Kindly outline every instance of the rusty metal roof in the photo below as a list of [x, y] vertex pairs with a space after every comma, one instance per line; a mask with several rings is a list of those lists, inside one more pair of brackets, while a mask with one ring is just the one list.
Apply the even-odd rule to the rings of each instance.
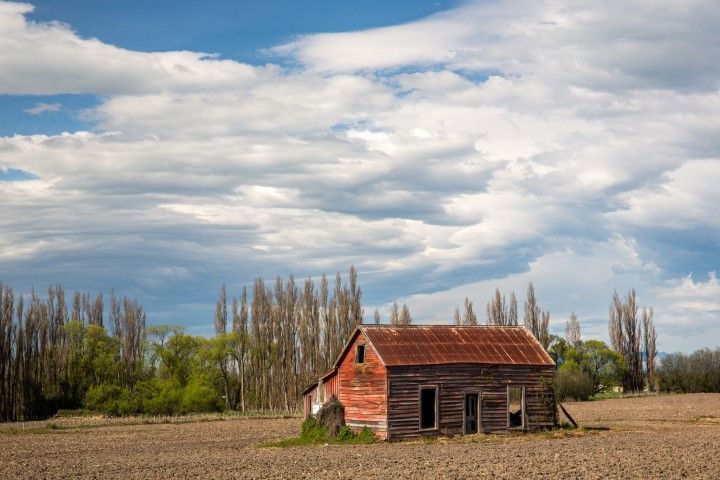
[[360, 325], [359, 329], [375, 350], [385, 366], [400, 366], [468, 363], [517, 365], [554, 365], [553, 361], [541, 345], [524, 326], [493, 326], [419, 325], [403, 326], [381, 325]]

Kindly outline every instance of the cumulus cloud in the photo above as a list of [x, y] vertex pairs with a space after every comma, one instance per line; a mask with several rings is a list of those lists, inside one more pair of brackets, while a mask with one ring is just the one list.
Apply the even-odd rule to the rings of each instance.
[[[694, 318], [701, 309], [707, 335], [693, 340], [698, 346], [720, 341], [720, 329], [712, 323], [714, 305], [697, 301], [695, 311], [684, 307], [670, 293], [684, 284], [688, 270], [678, 270], [674, 246], [662, 239], [670, 229], [692, 243], [717, 230], [716, 206], [720, 156], [720, 66], [706, 59], [720, 56], [719, 7], [710, 1], [677, 2], [659, 7], [652, 2], [472, 2], [416, 22], [364, 31], [302, 36], [269, 51], [271, 63], [289, 57], [296, 65], [248, 65], [199, 52], [145, 52], [126, 50], [80, 34], [66, 24], [29, 21], [30, 5], [0, 2], [0, 94], [92, 93], [101, 99], [81, 114], [94, 131], [0, 137], [0, 168], [33, 172], [32, 180], [0, 182], [0, 269], [10, 280], [26, 286], [71, 278], [69, 288], [117, 287], [140, 297], [157, 321], [207, 325], [216, 288], [223, 280], [236, 289], [258, 275], [320, 273], [358, 265], [368, 304], [385, 305], [398, 297], [407, 298], [418, 320], [447, 318], [467, 294], [482, 308], [496, 285], [523, 294], [529, 280], [534, 280], [542, 303], [552, 311], [556, 329], [573, 308], [588, 324], [586, 331], [603, 337], [607, 303], [613, 289], [638, 288], [643, 303], [655, 306], [659, 322], [671, 338], [672, 317]], [[692, 348], [692, 342], [659, 338], [665, 349]], [[697, 277], [715, 269], [710, 260]]]

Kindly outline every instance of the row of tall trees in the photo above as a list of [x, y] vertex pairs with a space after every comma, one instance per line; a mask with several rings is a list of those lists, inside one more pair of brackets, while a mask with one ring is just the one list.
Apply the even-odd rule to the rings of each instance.
[[[534, 286], [531, 281], [528, 286], [527, 295], [524, 307], [523, 323], [534, 336], [538, 339], [545, 349], [549, 348], [551, 336], [549, 332], [550, 312], [541, 310], [538, 304]], [[494, 295], [486, 306], [487, 325], [518, 325], [518, 303], [514, 292], [511, 292], [509, 299], [496, 288]], [[459, 307], [455, 309], [453, 317], [454, 325], [478, 325], [478, 317], [474, 310], [473, 303], [466, 297], [463, 304], [462, 315]]]
[[565, 339], [553, 336], [549, 352], [558, 366], [557, 383], [559, 394], [582, 400], [613, 386], [622, 386], [624, 392], [640, 392], [646, 387], [652, 391], [658, 388], [656, 369], [656, 333], [654, 325], [652, 308], [639, 308], [637, 304], [637, 293], [631, 289], [623, 299], [614, 291], [609, 311], [609, 327], [610, 347], [598, 340], [582, 341], [581, 326], [576, 314], [572, 313], [566, 322]]
[[[16, 295], [12, 287], [0, 283], [0, 420], [32, 419], [45, 417], [61, 408], [73, 408], [79, 406], [87, 389], [92, 385], [109, 379], [123, 385], [132, 385], [137, 379], [143, 363], [145, 316], [142, 308], [136, 301], [126, 297], [118, 298], [111, 291], [109, 316], [112, 336], [105, 337], [103, 296], [100, 292], [92, 300], [88, 294], [74, 293], [71, 307], [68, 312], [64, 288], [60, 285], [50, 287], [44, 299], [33, 290], [27, 304], [22, 296]], [[114, 358], [107, 358], [107, 343], [114, 344]], [[109, 363], [116, 363], [123, 368], [110, 368]]]
[[[292, 410], [299, 407], [300, 393], [310, 382], [331, 367], [349, 335], [363, 320], [362, 291], [357, 282], [357, 272], [352, 266], [345, 282], [338, 272], [332, 287], [324, 274], [317, 287], [311, 277], [305, 279], [302, 286], [298, 286], [291, 275], [286, 281], [279, 277], [270, 286], [260, 277], [253, 282], [252, 299], [248, 304], [248, 292], [244, 287], [239, 298], [233, 296], [229, 315], [226, 288], [222, 287], [217, 301], [214, 322], [217, 337], [225, 344], [224, 353], [218, 360], [218, 368], [222, 371], [225, 408], [241, 410], [258, 409]], [[406, 306], [399, 315], [410, 323], [409, 311]]]
[[[52, 286], [44, 297], [32, 292], [28, 303], [9, 286], [0, 284], [0, 420], [25, 420], [45, 417], [62, 408], [84, 407], [119, 414], [150, 413], [177, 413], [224, 408], [242, 410], [293, 410], [300, 407], [300, 391], [331, 366], [347, 338], [363, 319], [362, 296], [355, 268], [351, 267], [347, 280], [337, 274], [332, 285], [324, 275], [317, 286], [311, 277], [298, 286], [292, 276], [285, 280], [278, 277], [271, 285], [258, 277], [254, 282], [251, 295], [244, 287], [239, 296], [230, 298], [224, 285], [220, 290], [214, 316], [215, 337], [208, 338], [186, 335], [182, 328], [163, 325], [146, 327], [146, 315], [137, 301], [111, 293], [107, 307], [101, 292], [92, 298], [87, 294], [75, 292], [69, 309], [62, 286]], [[409, 311], [405, 305], [399, 316], [410, 322]]]
[[609, 320], [608, 327], [611, 345], [613, 350], [621, 354], [625, 362], [625, 370], [622, 383], [624, 391], [629, 392], [643, 391], [646, 383], [651, 390], [656, 390], [655, 366], [656, 360], [656, 333], [653, 320], [653, 308], [638, 308], [636, 291], [632, 288], [622, 300], [616, 291], [613, 295], [612, 303], [609, 309]]

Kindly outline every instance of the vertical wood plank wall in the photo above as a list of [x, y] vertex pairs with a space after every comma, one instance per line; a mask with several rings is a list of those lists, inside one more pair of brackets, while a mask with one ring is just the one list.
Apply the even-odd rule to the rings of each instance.
[[[387, 370], [381, 363], [376, 353], [367, 343], [363, 334], [359, 333], [338, 367], [338, 372], [335, 376], [338, 389], [338, 397], [345, 407], [345, 421], [355, 432], [365, 426], [372, 428], [376, 435], [382, 438], [386, 438], [387, 430]], [[355, 347], [358, 343], [367, 345], [365, 351], [365, 363], [361, 365], [355, 364]]]
[[[463, 434], [464, 393], [481, 393], [480, 420], [482, 432], [495, 432], [507, 430], [507, 386], [525, 386], [526, 424], [529, 429], [550, 428], [556, 423], [556, 412], [552, 386], [554, 370], [553, 366], [517, 366], [507, 365], [493, 366], [473, 364], [439, 365], [392, 367], [387, 368], [388, 384], [388, 438], [393, 439], [436, 434]], [[423, 385], [438, 385], [439, 403], [438, 431], [419, 431], [419, 388]]]
[[327, 402], [333, 395], [339, 398], [338, 393], [338, 388], [337, 390], [338, 383], [337, 381], [338, 377], [337, 373], [325, 379], [323, 384], [324, 392], [324, 402]]

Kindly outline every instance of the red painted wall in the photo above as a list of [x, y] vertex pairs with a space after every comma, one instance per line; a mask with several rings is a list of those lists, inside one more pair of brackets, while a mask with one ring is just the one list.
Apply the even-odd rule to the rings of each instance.
[[338, 396], [337, 381], [338, 377], [336, 372], [336, 374], [332, 375], [325, 379], [324, 384], [324, 396], [325, 394], [324, 401], [326, 402], [333, 396]]
[[[387, 370], [381, 363], [376, 353], [360, 332], [345, 355], [341, 360], [338, 370], [338, 397], [345, 407], [345, 421], [354, 430], [359, 430], [364, 426], [369, 426], [380, 438], [385, 438], [387, 434]], [[365, 344], [365, 364], [355, 364], [357, 344]]]

